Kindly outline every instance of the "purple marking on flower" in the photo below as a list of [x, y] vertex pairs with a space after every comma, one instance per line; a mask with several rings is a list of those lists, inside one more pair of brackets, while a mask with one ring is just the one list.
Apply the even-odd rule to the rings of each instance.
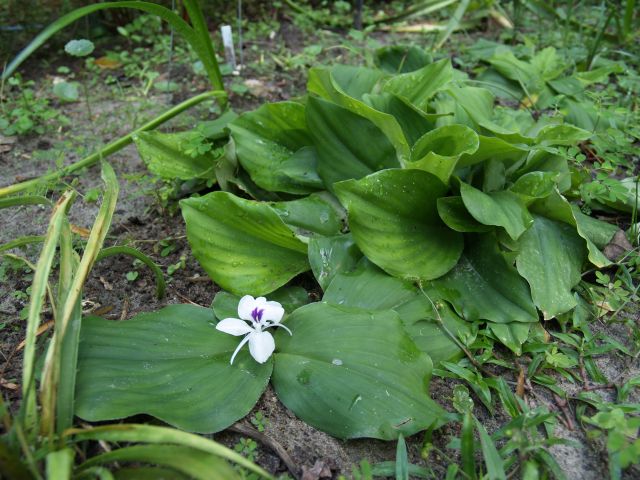
[[251, 315], [253, 319], [253, 321], [258, 323], [261, 322], [264, 309], [258, 309], [257, 307], [252, 310]]

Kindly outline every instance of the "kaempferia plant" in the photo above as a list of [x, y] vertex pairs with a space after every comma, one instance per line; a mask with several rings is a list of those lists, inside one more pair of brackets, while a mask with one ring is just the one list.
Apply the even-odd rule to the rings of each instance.
[[[575, 290], [587, 265], [603, 267], [610, 263], [601, 251], [618, 228], [585, 215], [575, 203], [576, 184], [564, 148], [587, 140], [592, 135], [559, 115], [534, 117], [527, 111], [496, 107], [493, 93], [472, 83], [446, 59], [430, 62], [428, 56], [415, 56], [422, 63], [407, 71], [399, 58], [394, 75], [393, 56], [378, 55], [385, 60], [384, 69], [338, 65], [310, 70], [307, 96], [290, 101], [271, 103], [239, 116], [227, 115], [209, 129], [212, 148], [195, 156], [184, 151], [207, 128], [175, 134], [141, 133], [136, 140], [142, 158], [159, 176], [200, 179], [202, 185], [217, 181], [221, 189], [180, 201], [193, 254], [212, 279], [227, 291], [217, 293], [211, 308], [179, 304], [117, 324], [93, 317], [84, 319], [80, 347], [76, 413], [85, 420], [102, 421], [145, 412], [187, 430], [205, 432], [221, 430], [249, 412], [270, 380], [281, 401], [305, 422], [340, 438], [367, 437], [391, 439], [441, 424], [443, 410], [427, 396], [432, 364], [456, 358], [474, 342], [480, 326], [518, 355], [528, 337], [545, 338], [544, 321], [570, 316], [579, 301]], [[309, 270], [317, 282], [321, 300], [311, 304], [304, 289], [286, 284]], [[265, 296], [281, 305], [288, 314], [266, 317], [250, 296]], [[275, 348], [263, 327], [277, 324], [288, 327], [274, 332]], [[228, 333], [244, 336], [254, 349], [238, 349], [238, 340]]]

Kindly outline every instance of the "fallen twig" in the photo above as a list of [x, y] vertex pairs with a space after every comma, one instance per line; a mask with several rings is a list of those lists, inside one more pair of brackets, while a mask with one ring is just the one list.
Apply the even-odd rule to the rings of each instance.
[[300, 471], [286, 450], [278, 442], [257, 430], [244, 422], [238, 422], [231, 426], [228, 430], [248, 436], [262, 443], [267, 446], [279, 456], [295, 479], [300, 480]]

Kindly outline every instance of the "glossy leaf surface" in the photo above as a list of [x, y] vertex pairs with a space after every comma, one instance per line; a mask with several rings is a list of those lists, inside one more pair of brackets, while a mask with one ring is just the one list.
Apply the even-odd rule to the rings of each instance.
[[429, 280], [441, 276], [453, 267], [461, 254], [463, 246], [462, 235], [449, 229], [438, 216], [436, 204], [438, 198], [446, 192], [446, 187], [436, 176], [420, 170], [406, 169], [389, 169], [371, 175], [359, 181], [349, 180], [336, 185], [336, 194], [348, 211], [349, 225], [353, 236], [359, 247], [370, 260], [391, 275], [413, 281]]
[[432, 367], [431, 359], [419, 350], [404, 331], [398, 315], [391, 311], [371, 311], [333, 306], [325, 303], [314, 303], [298, 310], [289, 317], [287, 324], [293, 332], [293, 336], [277, 334], [276, 342], [278, 346], [273, 377], [273, 383], [280, 400], [300, 418], [311, 425], [339, 438], [352, 438], [367, 437], [394, 440], [399, 434], [410, 435], [438, 422], [442, 409], [428, 397], [427, 387]]
[[214, 192], [203, 197], [192, 197], [181, 202], [181, 208], [187, 227], [187, 236], [194, 255], [213, 280], [228, 291], [241, 295], [250, 294], [255, 296], [268, 293], [283, 285], [296, 275], [309, 269], [306, 245], [296, 238], [294, 234], [271, 207], [266, 204], [245, 200], [224, 192]]
[[247, 414], [261, 395], [268, 382], [272, 368], [272, 362], [258, 365], [244, 348], [230, 366], [229, 361], [240, 339], [215, 330], [215, 318], [211, 309], [187, 305], [173, 305], [153, 313], [141, 314], [128, 321], [114, 322], [95, 317], [84, 318], [81, 332], [76, 397], [76, 414], [87, 421], [99, 421], [116, 419], [144, 413], [154, 416], [176, 427], [193, 432], [208, 433], [222, 430]]

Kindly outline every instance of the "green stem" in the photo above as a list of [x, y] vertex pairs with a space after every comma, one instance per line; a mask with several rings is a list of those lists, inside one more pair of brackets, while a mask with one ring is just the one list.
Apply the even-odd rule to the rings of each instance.
[[135, 136], [144, 131], [152, 130], [180, 113], [205, 100], [215, 97], [227, 98], [225, 91], [210, 91], [191, 98], [175, 106], [139, 128], [120, 138], [108, 144], [100, 150], [88, 156], [81, 160], [56, 171], [37, 178], [0, 188], [0, 198], [8, 196], [34, 187], [40, 184], [54, 181], [81, 169], [91, 166], [125, 147], [130, 144]]

